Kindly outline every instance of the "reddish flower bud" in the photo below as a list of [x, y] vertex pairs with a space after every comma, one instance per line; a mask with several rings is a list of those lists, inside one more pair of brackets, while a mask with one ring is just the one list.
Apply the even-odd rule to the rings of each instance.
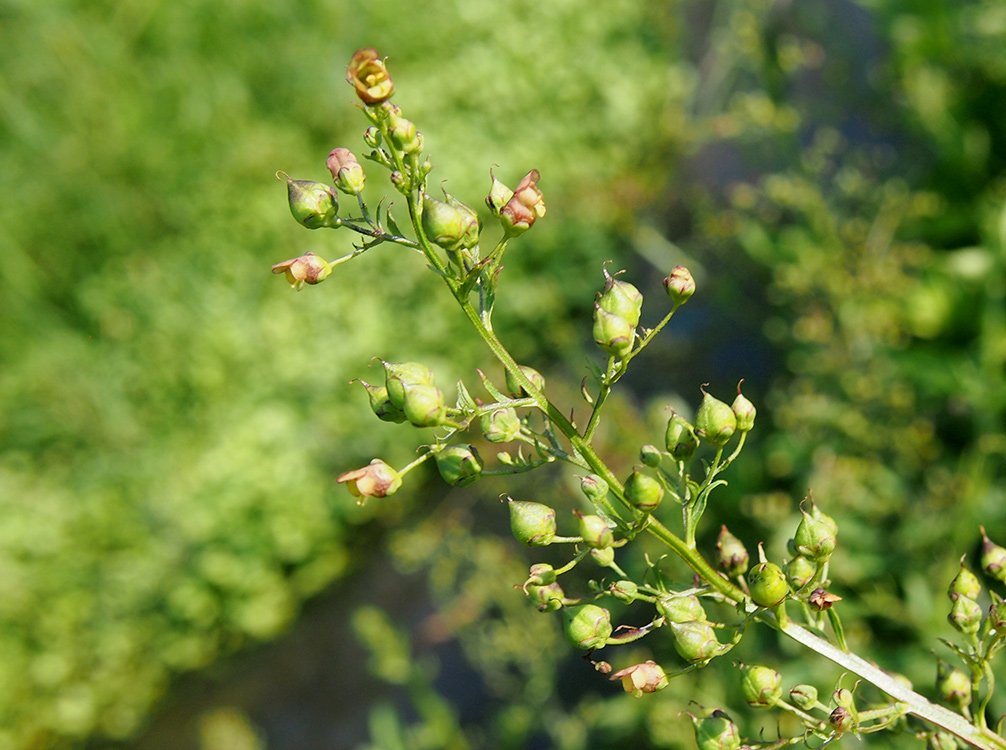
[[363, 190], [365, 183], [365, 174], [362, 167], [355, 156], [350, 150], [341, 147], [332, 150], [327, 158], [326, 165], [332, 175], [336, 187], [346, 194], [357, 195]]
[[693, 294], [695, 290], [695, 283], [691, 274], [688, 269], [680, 265], [673, 268], [671, 272], [663, 281], [666, 290], [669, 297], [674, 301], [675, 305], [680, 305], [687, 301]]
[[545, 215], [546, 209], [542, 193], [537, 186], [540, 176], [539, 170], [530, 170], [519, 184], [511, 197], [500, 210], [499, 214], [505, 233], [512, 236], [522, 233], [531, 227], [537, 219]]
[[344, 473], [337, 478], [337, 482], [346, 484], [351, 494], [359, 498], [370, 497], [385, 497], [394, 493], [401, 487], [402, 480], [398, 472], [381, 460], [375, 458], [369, 465]]
[[640, 697], [645, 693], [652, 693], [663, 688], [668, 685], [668, 677], [662, 668], [652, 660], [648, 661], [625, 668], [611, 675], [610, 680], [621, 680], [623, 689], [635, 697]]
[[390, 98], [394, 92], [394, 84], [388, 73], [385, 63], [374, 48], [365, 48], [357, 51], [353, 56], [347, 68], [347, 81], [353, 85], [359, 98], [367, 105], [379, 104]]
[[308, 252], [301, 256], [273, 265], [271, 270], [275, 274], [284, 273], [287, 280], [294, 289], [300, 290], [304, 284], [317, 285], [332, 273], [332, 266], [327, 261], [311, 252]]

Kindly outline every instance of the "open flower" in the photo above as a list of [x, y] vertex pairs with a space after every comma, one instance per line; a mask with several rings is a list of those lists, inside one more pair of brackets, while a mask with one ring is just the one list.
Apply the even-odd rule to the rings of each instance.
[[337, 478], [337, 482], [346, 484], [351, 494], [359, 498], [370, 497], [385, 497], [395, 493], [400, 487], [403, 482], [399, 473], [380, 459], [374, 459], [369, 465], [344, 473]]
[[389, 99], [394, 92], [394, 84], [388, 72], [384, 61], [374, 48], [365, 48], [357, 51], [353, 56], [347, 68], [347, 81], [353, 85], [359, 98], [367, 105], [379, 104]]
[[667, 686], [668, 679], [663, 669], [651, 659], [645, 662], [637, 664], [618, 671], [610, 676], [609, 680], [621, 680], [623, 689], [634, 696], [639, 697], [644, 693], [652, 693]]
[[299, 290], [305, 284], [318, 284], [330, 275], [332, 271], [332, 265], [327, 261], [311, 252], [307, 252], [302, 256], [279, 263], [272, 266], [272, 273], [277, 274], [283, 273], [293, 288]]
[[537, 185], [540, 178], [539, 170], [533, 169], [525, 175], [507, 202], [500, 210], [500, 218], [507, 233], [512, 235], [521, 233], [530, 228], [537, 219], [545, 215], [546, 209], [543, 196]]

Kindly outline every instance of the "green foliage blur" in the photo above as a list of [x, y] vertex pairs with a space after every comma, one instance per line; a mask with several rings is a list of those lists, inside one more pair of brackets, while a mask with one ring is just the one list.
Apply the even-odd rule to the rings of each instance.
[[[359, 639], [374, 652], [370, 675], [354, 664], [342, 691], [362, 680], [387, 681], [397, 691], [368, 718], [371, 747], [690, 747], [689, 701], [743, 713], [736, 671], [720, 663], [641, 701], [619, 694], [561, 641], [556, 618], [538, 614], [515, 590], [533, 559], [500, 533], [499, 492], [575, 497], [573, 477], [550, 475], [530, 483], [486, 483], [450, 494], [433, 479], [360, 511], [331, 479], [379, 454], [393, 464], [410, 459], [416, 433], [375, 421], [354, 378], [379, 378], [371, 357], [423, 360], [446, 385], [486, 361], [432, 276], [411, 258], [380, 250], [340, 268], [324, 285], [295, 294], [267, 268], [309, 249], [332, 257], [349, 249], [346, 236], [301, 229], [289, 217], [277, 168], [299, 178], [325, 179], [324, 157], [336, 145], [362, 150], [362, 122], [342, 65], [360, 45], [388, 54], [401, 105], [426, 136], [436, 181], [473, 206], [489, 186], [488, 168], [512, 184], [531, 166], [541, 170], [549, 214], [508, 258], [497, 324], [505, 340], [571, 402], [590, 359], [589, 304], [609, 258], [654, 300], [669, 266], [685, 261], [700, 283], [692, 310], [618, 401], [601, 438], [606, 453], [659, 439], [667, 403], [694, 404], [702, 381], [725, 393], [741, 376], [760, 409], [753, 440], [711, 516], [779, 558], [807, 491], [841, 524], [833, 572], [854, 647], [924, 686], [933, 680], [936, 636], [946, 635], [943, 592], [961, 554], [975, 551], [978, 522], [1005, 540], [1006, 126], [1000, 111], [1006, 96], [1006, 16], [999, 2], [932, 0], [785, 4], [758, 0], [649, 4], [612, 0], [601, 12], [580, 2], [441, 3], [419, 11], [396, 0], [351, 3], [183, 0], [175, 3], [0, 0], [0, 404], [0, 748], [56, 748], [132, 741], [174, 678], [281, 635], [295, 621], [305, 600], [339, 588], [369, 558], [389, 561], [388, 575], [424, 576], [435, 611], [426, 629], [411, 633], [369, 603], [339, 602]], [[837, 678], [782, 642], [752, 636], [739, 657], [771, 660], [788, 684]], [[280, 734], [255, 734], [242, 717], [217, 710], [201, 722], [202, 746], [285, 747]], [[457, 643], [479, 711], [452, 706], [430, 644]], [[275, 719], [259, 706], [250, 719], [264, 726]], [[367, 198], [393, 193], [372, 179]]]

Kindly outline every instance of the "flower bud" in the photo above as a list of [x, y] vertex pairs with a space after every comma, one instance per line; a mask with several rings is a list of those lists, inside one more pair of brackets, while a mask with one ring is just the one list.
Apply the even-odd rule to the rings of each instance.
[[419, 427], [434, 427], [443, 424], [446, 414], [446, 406], [443, 393], [436, 386], [423, 384], [404, 384], [404, 397], [402, 410], [409, 422], [413, 425]]
[[509, 407], [502, 407], [483, 415], [480, 419], [480, 425], [486, 439], [492, 443], [499, 443], [510, 442], [519, 436], [521, 428], [521, 421], [514, 409]]
[[996, 544], [990, 540], [985, 531], [984, 527], [981, 528], [982, 539], [981, 564], [984, 571], [990, 576], [998, 581], [1006, 583], [1006, 548]]
[[607, 496], [609, 489], [607, 482], [599, 476], [590, 473], [581, 480], [581, 489], [586, 497], [595, 505], [604, 501]]
[[363, 190], [365, 183], [365, 172], [355, 156], [349, 149], [339, 147], [332, 150], [327, 158], [326, 165], [332, 175], [336, 188], [347, 194], [357, 195]]
[[335, 192], [325, 184], [309, 180], [295, 180], [287, 177], [288, 200], [291, 213], [298, 222], [309, 229], [337, 226], [338, 201]]
[[517, 540], [531, 546], [546, 546], [551, 543], [556, 534], [557, 528], [554, 509], [540, 503], [529, 501], [519, 501], [508, 498], [510, 514], [511, 530]]
[[553, 565], [546, 563], [537, 563], [530, 566], [529, 571], [529, 577], [525, 582], [524, 586], [535, 585], [541, 586], [550, 584], [555, 582], [557, 577]]
[[752, 568], [747, 577], [751, 599], [756, 605], [767, 608], [776, 606], [784, 600], [789, 592], [789, 588], [786, 577], [781, 568], [773, 563], [769, 562], [760, 562]]
[[388, 116], [388, 135], [390, 143], [401, 151], [409, 154], [418, 152], [422, 149], [423, 141], [422, 136], [418, 133], [415, 123], [401, 116], [401, 109], [396, 106], [391, 106]]
[[486, 198], [486, 203], [493, 215], [499, 216], [501, 210], [510, 200], [513, 196], [514, 192], [496, 178], [490, 169], [491, 185], [490, 191]]
[[678, 265], [672, 269], [671, 273], [662, 281], [668, 294], [676, 306], [683, 304], [692, 296], [695, 290], [695, 282], [689, 270], [685, 266]]
[[782, 697], [781, 676], [776, 670], [763, 666], [751, 666], [743, 665], [741, 669], [742, 673], [742, 691], [745, 701], [753, 707], [773, 707]]
[[371, 408], [377, 417], [383, 421], [398, 423], [406, 421], [405, 416], [401, 409], [393, 404], [388, 395], [388, 391], [385, 386], [373, 385], [361, 380], [360, 382], [367, 391]]
[[817, 705], [818, 699], [818, 691], [814, 686], [806, 684], [799, 684], [792, 688], [789, 692], [790, 699], [797, 707], [807, 711], [811, 710]]
[[822, 563], [827, 561], [835, 550], [837, 542], [837, 526], [831, 518], [819, 510], [816, 505], [812, 503], [810, 513], [801, 509], [802, 519], [793, 538], [795, 552], [815, 563]]
[[614, 547], [609, 546], [607, 547], [590, 549], [590, 555], [597, 565], [604, 568], [609, 567], [614, 563], [615, 553]]
[[633, 506], [644, 512], [652, 512], [659, 506], [665, 491], [658, 480], [646, 474], [634, 470], [625, 483], [624, 489], [626, 497]]
[[633, 329], [638, 325], [643, 302], [643, 296], [635, 286], [629, 283], [610, 276], [605, 269], [605, 284], [597, 299], [597, 304], [604, 310], [618, 317], [625, 319]]
[[749, 554], [742, 542], [728, 530], [725, 525], [721, 525], [721, 529], [718, 536], [716, 547], [718, 555], [718, 565], [731, 578], [743, 575], [748, 570], [750, 559]]
[[370, 126], [365, 130], [363, 138], [366, 145], [373, 149], [376, 149], [380, 147], [382, 137], [379, 129], [374, 126]]
[[696, 414], [696, 432], [698, 436], [715, 446], [720, 447], [726, 444], [736, 431], [737, 422], [733, 411], [729, 405], [713, 397], [708, 392], [704, 392], [703, 399]]
[[753, 403], [742, 394], [738, 384], [738, 392], [731, 406], [736, 419], [736, 428], [738, 432], [744, 433], [748, 432], [753, 428], [757, 411]]
[[660, 465], [662, 457], [660, 450], [656, 446], [649, 444], [642, 446], [640, 450], [640, 461], [645, 465], [652, 468], [655, 468]]
[[965, 672], [940, 659], [937, 663], [936, 691], [942, 700], [960, 709], [971, 704], [972, 690], [971, 680]]
[[785, 572], [787, 580], [792, 589], [797, 591], [805, 587], [813, 578], [817, 571], [817, 566], [807, 558], [797, 555], [787, 563]]
[[958, 573], [952, 581], [948, 589], [948, 595], [953, 602], [962, 597], [975, 600], [980, 596], [982, 589], [980, 581], [971, 571], [964, 567], [962, 558], [961, 566]]
[[706, 622], [706, 613], [698, 597], [692, 594], [686, 595], [670, 595], [662, 596], [657, 600], [656, 607], [658, 613], [670, 622], [680, 623], [692, 621]]
[[[539, 393], [543, 391], [545, 387], [545, 379], [538, 371], [528, 366], [521, 365], [520, 369], [524, 376], [529, 380], [531, 384]], [[509, 394], [515, 398], [525, 397], [530, 395], [518, 382], [508, 370], [505, 376], [506, 384]]]
[[698, 750], [741, 750], [741, 740], [738, 728], [722, 710], [716, 709], [708, 716], [704, 718], [692, 717]]
[[611, 547], [614, 541], [613, 533], [606, 520], [597, 514], [580, 515], [579, 522], [579, 533], [585, 544], [596, 549], [603, 549]]
[[668, 422], [665, 434], [665, 447], [677, 461], [686, 460], [693, 455], [699, 444], [698, 440], [691, 425], [677, 413], [673, 413]]
[[1006, 600], [1002, 599], [992, 590], [992, 603], [989, 608], [988, 616], [992, 627], [996, 632], [997, 638], [1006, 633]]
[[437, 200], [424, 193], [422, 223], [424, 231], [431, 241], [452, 253], [471, 248], [477, 244], [479, 239], [479, 222], [475, 212], [445, 192], [446, 202]]
[[272, 266], [272, 273], [277, 274], [283, 273], [290, 284], [295, 290], [300, 290], [304, 284], [317, 285], [332, 273], [332, 266], [327, 261], [311, 252], [307, 252], [302, 256], [279, 263]]
[[537, 186], [540, 176], [539, 170], [531, 170], [524, 177], [518, 185], [513, 194], [499, 212], [499, 217], [506, 235], [513, 236], [522, 233], [531, 227], [537, 219], [544, 216], [546, 211], [542, 193]]
[[562, 608], [566, 601], [566, 598], [563, 590], [557, 582], [553, 581], [552, 583], [541, 585], [529, 585], [527, 588], [528, 595], [533, 599], [538, 610], [542, 612], [552, 611], [556, 611]]
[[687, 621], [680, 623], [667, 621], [674, 638], [675, 649], [682, 658], [692, 663], [705, 663], [725, 652], [728, 648], [717, 640], [715, 630], [708, 622], [694, 621]]
[[979, 604], [973, 599], [962, 595], [952, 602], [951, 610], [948, 616], [948, 622], [956, 629], [963, 634], [970, 635], [977, 633], [980, 628], [983, 612]]
[[434, 379], [432, 371], [423, 364], [414, 362], [394, 363], [381, 361], [385, 371], [387, 393], [391, 402], [400, 409], [404, 409], [406, 386], [421, 385], [433, 385]]
[[337, 478], [337, 482], [345, 484], [352, 495], [359, 498], [368, 497], [385, 497], [395, 493], [400, 487], [403, 482], [399, 473], [380, 459], [374, 459], [368, 466], [343, 473]]
[[638, 586], [634, 581], [628, 580], [619, 580], [609, 586], [609, 592], [617, 599], [626, 603], [632, 603], [636, 599], [638, 592]]
[[635, 328], [629, 321], [622, 317], [604, 310], [600, 305], [595, 304], [594, 320], [592, 332], [595, 343], [605, 351], [618, 358], [623, 358], [631, 351], [635, 336]]
[[610, 614], [607, 609], [591, 604], [587, 604], [564, 609], [564, 632], [571, 643], [578, 648], [590, 651], [603, 647], [612, 633]]
[[621, 680], [623, 689], [635, 697], [640, 697], [645, 693], [652, 693], [663, 688], [668, 685], [668, 679], [663, 669], [652, 660], [648, 661], [620, 670], [610, 676], [610, 680]]
[[347, 81], [353, 85], [359, 98], [367, 105], [379, 104], [390, 98], [394, 92], [393, 82], [386, 68], [384, 60], [380, 58], [376, 50], [372, 48], [365, 48], [357, 51], [353, 56], [347, 68]]
[[463, 487], [472, 483], [478, 478], [482, 471], [483, 463], [475, 447], [470, 445], [451, 445], [436, 453], [435, 458], [438, 470], [445, 482], [453, 486]]

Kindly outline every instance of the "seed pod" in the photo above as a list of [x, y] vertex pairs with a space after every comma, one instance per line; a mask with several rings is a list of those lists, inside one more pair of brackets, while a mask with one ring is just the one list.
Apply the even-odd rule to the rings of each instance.
[[551, 543], [556, 534], [557, 528], [554, 509], [546, 505], [530, 501], [519, 501], [508, 498], [512, 533], [517, 540], [531, 546], [546, 546]]
[[384, 386], [373, 385], [361, 380], [360, 382], [367, 391], [371, 408], [377, 417], [383, 421], [398, 423], [406, 422], [406, 418], [402, 410], [393, 404], [389, 397], [387, 388]]
[[660, 597], [656, 604], [657, 611], [670, 622], [681, 623], [691, 621], [705, 622], [707, 618], [706, 613], [698, 597], [692, 594], [687, 595], [669, 595]]
[[618, 358], [623, 358], [631, 351], [635, 336], [635, 326], [627, 319], [607, 311], [599, 305], [595, 304], [593, 331], [594, 342], [605, 351]]
[[814, 686], [806, 684], [799, 684], [792, 688], [789, 692], [790, 699], [796, 706], [806, 711], [813, 709], [816, 705], [818, 701], [818, 691]]
[[624, 486], [625, 494], [631, 504], [643, 512], [652, 512], [659, 506], [664, 494], [663, 488], [658, 480], [646, 474], [634, 470], [626, 481]]
[[742, 394], [738, 384], [738, 392], [736, 397], [731, 405], [731, 408], [736, 418], [736, 428], [738, 432], [744, 433], [749, 431], [753, 428], [757, 411], [753, 403]]
[[287, 176], [288, 200], [291, 213], [298, 222], [309, 229], [313, 229], [336, 226], [336, 222], [338, 210], [338, 200], [335, 192], [325, 184], [309, 180], [293, 180]]
[[675, 649], [681, 657], [692, 663], [705, 663], [725, 652], [726, 647], [717, 640], [715, 630], [708, 622], [688, 621], [677, 623], [669, 620], [668, 624], [673, 634]]
[[404, 388], [403, 412], [410, 423], [418, 427], [434, 427], [443, 424], [446, 414], [446, 406], [443, 394], [439, 389], [432, 385], [417, 384], [411, 385], [407, 383]]
[[385, 371], [387, 393], [391, 403], [400, 409], [404, 409], [405, 395], [405, 385], [433, 385], [434, 379], [432, 371], [423, 364], [415, 362], [394, 363], [381, 361]]
[[691, 717], [693, 722], [697, 746], [698, 750], [741, 750], [741, 740], [738, 728], [722, 710], [716, 709], [704, 718]]
[[947, 621], [956, 629], [963, 634], [970, 635], [977, 633], [981, 625], [983, 610], [975, 600], [962, 595], [953, 601]]
[[597, 475], [591, 474], [584, 477], [581, 481], [581, 489], [587, 498], [595, 505], [601, 503], [607, 496], [609, 489], [607, 482]]
[[668, 422], [665, 434], [665, 447], [676, 460], [686, 460], [692, 456], [699, 445], [699, 441], [692, 425], [674, 412]]
[[773, 563], [769, 562], [761, 562], [752, 568], [747, 577], [751, 599], [756, 605], [768, 608], [776, 606], [784, 600], [789, 592], [789, 588], [786, 577], [781, 568]]
[[470, 249], [479, 243], [479, 221], [476, 213], [471, 209], [445, 192], [446, 202], [436, 200], [424, 194], [422, 221], [424, 231], [429, 239], [449, 252], [454, 253], [464, 249]]
[[535, 603], [538, 610], [542, 612], [553, 611], [557, 611], [562, 608], [566, 600], [564, 592], [560, 585], [554, 581], [552, 583], [541, 585], [528, 585], [527, 590], [529, 595]]
[[982, 589], [979, 579], [969, 570], [964, 566], [962, 557], [960, 569], [948, 588], [948, 596], [953, 601], [962, 597], [975, 600], [980, 596]]
[[590, 651], [603, 647], [612, 633], [611, 617], [609, 611], [592, 603], [564, 609], [564, 632], [571, 643], [578, 648]]
[[794, 591], [798, 591], [803, 588], [810, 582], [817, 571], [817, 566], [809, 560], [801, 556], [797, 555], [787, 563], [785, 571], [787, 580], [790, 586]]
[[696, 413], [696, 434], [714, 446], [721, 447], [727, 443], [736, 430], [737, 422], [735, 414], [729, 405], [704, 392], [702, 403]]
[[1006, 548], [996, 544], [990, 540], [985, 531], [984, 527], [981, 527], [982, 540], [981, 564], [984, 571], [990, 576], [998, 581], [1006, 583]]
[[972, 689], [971, 680], [965, 672], [940, 659], [937, 662], [937, 671], [936, 688], [941, 700], [961, 709], [971, 704], [972, 697]]
[[556, 582], [556, 575], [554, 567], [547, 563], [537, 563], [530, 566], [529, 571], [529, 578], [525, 582], [524, 586], [534, 585], [543, 586]]
[[837, 543], [836, 531], [837, 527], [833, 519], [823, 513], [812, 503], [810, 513], [801, 509], [802, 519], [793, 538], [795, 552], [815, 563], [822, 563], [828, 560], [834, 551]]
[[521, 426], [521, 421], [515, 410], [509, 407], [502, 407], [483, 415], [480, 419], [480, 426], [488, 442], [497, 443], [511, 442], [520, 434]]
[[[531, 383], [531, 384], [539, 393], [543, 391], [545, 387], [545, 379], [538, 371], [530, 367], [521, 365], [520, 370]], [[518, 382], [508, 370], [505, 376], [506, 384], [509, 394], [515, 398], [521, 398], [530, 395]]]
[[628, 603], [635, 601], [638, 590], [638, 586], [634, 581], [628, 580], [619, 580], [609, 586], [609, 590], [614, 597], [619, 600]]
[[605, 271], [605, 284], [597, 299], [597, 306], [609, 313], [625, 320], [633, 330], [639, 323], [643, 301], [643, 296], [634, 285], [611, 276]]
[[742, 670], [742, 693], [747, 703], [752, 706], [768, 708], [776, 705], [782, 696], [781, 677], [780, 673], [768, 667], [755, 665], [751, 666], [743, 665]]
[[472, 483], [478, 478], [482, 471], [483, 465], [481, 458], [473, 445], [451, 445], [436, 453], [435, 458], [438, 470], [445, 482], [453, 486], [463, 487]]
[[718, 562], [720, 569], [724, 571], [728, 577], [737, 577], [742, 575], [748, 570], [750, 559], [749, 553], [741, 541], [729, 531], [725, 525], [721, 525], [721, 529], [717, 541]]
[[597, 515], [581, 515], [579, 519], [579, 532], [585, 544], [595, 549], [603, 549], [611, 547], [614, 540], [612, 531], [605, 519]]

